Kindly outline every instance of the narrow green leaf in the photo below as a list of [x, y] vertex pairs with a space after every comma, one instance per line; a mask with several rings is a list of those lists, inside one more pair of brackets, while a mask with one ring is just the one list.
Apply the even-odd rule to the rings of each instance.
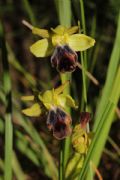
[[[99, 125], [100, 126], [102, 124], [103, 121], [103, 124], [103, 125], [98, 137], [97, 136], [97, 141], [94, 146], [94, 148], [91, 154], [90, 158], [93, 163], [97, 166], [99, 162], [103, 149], [109, 133], [111, 127], [111, 123], [112, 124], [115, 112], [115, 109], [117, 105], [118, 101], [120, 97], [120, 85], [119, 81], [120, 77], [120, 67], [119, 67], [115, 80], [113, 87], [111, 91], [111, 94], [109, 98], [109, 102], [112, 102], [113, 104], [113, 106], [109, 112], [108, 116], [107, 114], [105, 121], [104, 119], [104, 123], [103, 120], [103, 118], [100, 120]], [[96, 135], [98, 130], [99, 127], [98, 127], [97, 126]], [[89, 180], [89, 174], [87, 177], [87, 180]]]
[[1, 45], [2, 55], [3, 73], [3, 86], [5, 94], [6, 101], [5, 107], [6, 105], [6, 110], [4, 118], [5, 120], [5, 170], [4, 179], [7, 180], [12, 180], [12, 155], [13, 137], [13, 133], [12, 120], [11, 113], [12, 115], [12, 110], [11, 93], [11, 82], [9, 70], [8, 55], [6, 45], [2, 23], [0, 21], [0, 33]]
[[33, 126], [31, 122], [24, 118], [17, 112], [17, 110], [15, 111], [15, 115], [19, 120], [19, 122], [24, 129], [29, 135], [32, 139], [38, 146], [40, 151], [40, 158], [43, 164], [44, 169], [46, 174], [50, 177], [54, 178], [52, 179], [57, 179], [58, 175], [56, 166], [52, 157], [44, 143], [44, 142], [40, 136], [40, 135]]
[[102, 112], [103, 112], [107, 102], [107, 100], [110, 96], [111, 90], [113, 86], [113, 84], [116, 74], [117, 69], [120, 62], [120, 47], [119, 49], [120, 43], [120, 32], [119, 34], [120, 30], [120, 14], [119, 12], [118, 20], [118, 24], [117, 29], [116, 36], [112, 52], [110, 59], [110, 62], [108, 68], [107, 76], [104, 88], [102, 92], [102, 98], [101, 96], [99, 104], [97, 108], [96, 117], [94, 125], [94, 130], [96, 129], [98, 125], [101, 118]]
[[57, 10], [58, 10], [59, 21], [61, 25], [65, 26], [66, 27], [70, 27], [71, 25], [71, 15], [72, 17], [71, 10], [71, 1], [69, 0], [55, 0], [56, 4], [58, 8]]
[[13, 150], [13, 155], [12, 164], [13, 170], [15, 174], [15, 175], [17, 178], [17, 180], [26, 180], [27, 176], [24, 174], [22, 169], [20, 165], [16, 155], [14, 151]]
[[107, 104], [105, 109], [100, 120], [101, 120], [98, 127], [97, 128], [96, 133], [95, 131], [95, 135], [92, 141], [86, 157], [84, 164], [81, 170], [79, 178], [80, 180], [85, 178], [85, 176], [87, 172], [89, 165], [91, 159], [92, 161], [92, 157], [97, 153], [96, 148], [98, 145], [101, 146], [101, 141], [102, 143], [101, 138], [101, 132], [104, 126], [104, 123], [109, 115], [114, 106], [113, 103], [109, 102], [107, 103], [109, 104]]
[[30, 22], [33, 23], [31, 24], [35, 26], [36, 24], [36, 19], [31, 6], [29, 0], [22, 0], [23, 4], [23, 6], [28, 15], [28, 17], [30, 18]]

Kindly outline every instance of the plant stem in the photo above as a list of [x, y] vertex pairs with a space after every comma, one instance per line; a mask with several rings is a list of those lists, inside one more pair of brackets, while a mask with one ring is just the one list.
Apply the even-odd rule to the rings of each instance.
[[[85, 108], [84, 106], [85, 111], [87, 111], [87, 87], [86, 83], [85, 70], [86, 72], [84, 65], [83, 53], [81, 51], [80, 55], [81, 53], [81, 58], [82, 70], [82, 74], [83, 86], [83, 90], [84, 100], [84, 104]], [[89, 123], [87, 123], [87, 132], [89, 132]]]
[[[81, 58], [82, 70], [82, 75], [83, 85], [83, 89], [84, 103], [84, 108], [86, 112], [87, 110], [87, 80], [85, 76], [85, 72], [88, 72], [86, 71], [87, 67], [87, 55], [86, 51], [84, 52], [79, 53], [81, 54]], [[80, 0], [80, 4], [81, 16], [81, 22], [83, 30], [83, 33], [86, 34], [86, 27], [85, 18], [84, 7], [83, 0]], [[89, 132], [89, 123], [87, 123], [87, 132]]]
[[60, 155], [59, 159], [60, 157], [60, 161], [59, 168], [60, 166], [59, 171], [59, 180], [63, 180], [63, 145], [64, 141], [62, 140], [60, 143]]
[[[71, 9], [71, 1], [69, 0], [55, 0], [56, 7], [58, 14], [60, 24], [64, 26], [69, 27], [71, 26], [71, 16], [72, 18]], [[60, 172], [62, 168], [62, 170], [63, 176], [62, 176], [64, 180], [64, 173], [65, 175], [64, 171], [66, 167], [67, 162], [69, 157], [70, 151], [70, 137], [67, 137], [65, 140], [61, 141], [61, 147], [63, 150], [63, 154], [62, 152], [63, 158], [60, 159], [60, 165], [61, 163], [60, 170]], [[71, 78], [70, 77], [70, 76], [66, 74], [62, 75], [61, 76], [61, 82], [63, 83]], [[64, 94], [70, 94], [70, 86], [69, 86], [65, 89]], [[68, 108], [65, 109], [70, 113], [70, 109]], [[62, 151], [61, 149], [60, 151]]]
[[[63, 162], [62, 165], [63, 163], [63, 173], [64, 175], [64, 170], [66, 166], [69, 156], [70, 146], [70, 137], [68, 137], [64, 140], [63, 141], [62, 143], [61, 141], [62, 145], [61, 148], [63, 148], [63, 160], [62, 158]], [[63, 75], [62, 73], [61, 78], [62, 84], [66, 82], [66, 81], [70, 79], [70, 75]], [[65, 94], [70, 94], [70, 87], [69, 84], [67, 88], [65, 88], [64, 93]], [[68, 108], [65, 109], [70, 113], [70, 109]]]
[[82, 74], [83, 86], [83, 90], [84, 98], [85, 106], [86, 108], [87, 102], [87, 95], [86, 82], [85, 72], [84, 61], [83, 56], [83, 52], [80, 53], [81, 57], [81, 63], [83, 68], [82, 69]]

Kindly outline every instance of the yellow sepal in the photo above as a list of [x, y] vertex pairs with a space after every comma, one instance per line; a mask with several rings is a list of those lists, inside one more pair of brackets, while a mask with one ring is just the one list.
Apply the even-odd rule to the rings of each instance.
[[49, 34], [48, 30], [44, 29], [36, 28], [38, 27], [33, 27], [32, 29], [32, 33], [38, 35], [43, 38], [49, 38]]
[[27, 109], [22, 110], [22, 113], [28, 116], [32, 117], [36, 117], [40, 116], [41, 112], [41, 109], [39, 104], [37, 103], [33, 104], [30, 108], [25, 108]]
[[83, 51], [93, 46], [94, 46], [95, 42], [96, 41], [92, 38], [83, 34], [74, 34], [70, 36], [69, 35], [68, 43], [72, 50], [73, 49], [75, 51]]
[[30, 47], [30, 51], [37, 57], [46, 57], [50, 55], [51, 53], [52, 55], [53, 49], [53, 48], [48, 39], [41, 39], [43, 40], [39, 40], [31, 46]]
[[33, 101], [34, 100], [34, 96], [22, 96], [21, 99], [23, 101]]

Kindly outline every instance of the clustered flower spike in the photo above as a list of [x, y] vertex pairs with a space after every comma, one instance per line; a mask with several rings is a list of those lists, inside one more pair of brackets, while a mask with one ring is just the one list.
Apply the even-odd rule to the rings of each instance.
[[[77, 65], [78, 59], [77, 53], [75, 52], [82, 51], [83, 51], [95, 45], [95, 40], [92, 38], [84, 34], [81, 34], [77, 33], [79, 29], [79, 27], [78, 26], [74, 26], [70, 28], [67, 28], [61, 25], [58, 25], [55, 29], [51, 28], [49, 31], [45, 29], [41, 29], [28, 24], [27, 26], [31, 29], [33, 34], [39, 35], [42, 39], [36, 42], [31, 46], [30, 47], [30, 51], [37, 57], [46, 57], [52, 55], [51, 58], [51, 62], [52, 66], [56, 68], [59, 72], [63, 73], [67, 72], [71, 72], [75, 70]], [[27, 24], [25, 23], [24, 23], [25, 25]]]
[[38, 117], [42, 114], [45, 113], [45, 109], [48, 113], [47, 121], [47, 125], [48, 129], [53, 131], [53, 135], [58, 139], [62, 139], [71, 134], [72, 130], [71, 129], [71, 125], [72, 121], [70, 115], [69, 115], [65, 112], [65, 108], [68, 106], [73, 108], [77, 108], [75, 102], [71, 96], [63, 94], [63, 91], [68, 84], [69, 82], [68, 80], [67, 82], [55, 89], [45, 91], [45, 92], [37, 94], [38, 95], [32, 96], [23, 96], [22, 99], [24, 101], [32, 101], [33, 103], [34, 104], [30, 107], [22, 110], [23, 113], [28, 116], [33, 117]]
[[[76, 52], [82, 51], [86, 50], [91, 47], [95, 45], [95, 40], [87, 35], [78, 33], [79, 29], [78, 25], [70, 28], [67, 28], [59, 24], [55, 29], [51, 28], [49, 31], [45, 29], [41, 29], [33, 26], [27, 22], [23, 20], [23, 24], [30, 28], [32, 31], [32, 33], [41, 37], [41, 39], [36, 42], [30, 47], [30, 52], [37, 57], [44, 57], [51, 56], [51, 62], [52, 66], [56, 68], [58, 72], [63, 73], [68, 72], [72, 72], [76, 69], [77, 65], [79, 68], [84, 70], [86, 75], [97, 85], [99, 84], [97, 80], [87, 71], [81, 65], [78, 61], [78, 56]], [[45, 91], [34, 96], [23, 96], [22, 99], [24, 101], [32, 101], [33, 105], [30, 107], [23, 110], [22, 111], [25, 115], [33, 117], [38, 117], [46, 111], [48, 112], [47, 121], [47, 126], [49, 130], [52, 130], [53, 136], [58, 139], [62, 139], [71, 134], [72, 131], [71, 128], [72, 119], [65, 110], [67, 106], [68, 107], [77, 108], [74, 101], [70, 95], [63, 94], [64, 89], [69, 82], [65, 83], [55, 89]], [[78, 128], [83, 128], [89, 118], [86, 115], [86, 122], [80, 127], [75, 127], [73, 135], [73, 145], [78, 151], [82, 151], [86, 152], [87, 148], [88, 139], [85, 131]], [[81, 132], [83, 137], [79, 138], [76, 142], [77, 135], [77, 128]], [[77, 142], [81, 141], [81, 138], [84, 141], [80, 148], [76, 143]], [[81, 136], [81, 134], [78, 135]]]

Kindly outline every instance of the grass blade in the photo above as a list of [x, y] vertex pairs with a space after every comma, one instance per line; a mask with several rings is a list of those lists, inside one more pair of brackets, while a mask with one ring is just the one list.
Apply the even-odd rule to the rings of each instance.
[[71, 20], [72, 16], [71, 11], [71, 4], [70, 0], [55, 0], [56, 5], [57, 7], [59, 20], [60, 24], [66, 27], [70, 27], [71, 25]]
[[[118, 23], [117, 33], [116, 37], [115, 42], [110, 60], [110, 62], [108, 70], [107, 78], [100, 103], [97, 113], [96, 117], [95, 126], [94, 124], [95, 137], [94, 137], [88, 152], [84, 165], [81, 171], [79, 179], [84, 178], [88, 168], [89, 162], [91, 159], [96, 166], [97, 166], [99, 162], [101, 154], [105, 144], [110, 128], [112, 123], [113, 117], [115, 110], [116, 105], [120, 95], [120, 85], [119, 81], [120, 73], [120, 67], [116, 77], [116, 73], [120, 58], [120, 54], [119, 47], [120, 37], [119, 33], [120, 29], [120, 16], [119, 14]], [[108, 112], [105, 117], [104, 114], [104, 113], [108, 111], [109, 113]], [[115, 80], [114, 87], [113, 85], [114, 79]], [[100, 127], [102, 127], [100, 132], [99, 129]], [[88, 174], [87, 179], [89, 179], [89, 175]], [[92, 150], [92, 146], [94, 145], [94, 147]], [[96, 143], [95, 141], [96, 138]]]
[[23, 172], [20, 165], [16, 155], [14, 151], [13, 153], [13, 157], [12, 162], [13, 172], [14, 170], [15, 175], [17, 178], [17, 180], [26, 180], [27, 178], [27, 177]]
[[97, 142], [101, 142], [100, 139], [100, 135], [104, 125], [104, 123], [109, 115], [111, 111], [113, 108], [113, 104], [110, 102], [109, 101], [105, 109], [103, 115], [102, 113], [102, 117], [98, 127], [95, 133], [95, 135], [93, 139], [87, 154], [84, 164], [81, 170], [79, 178], [80, 180], [83, 179], [84, 179], [88, 169], [90, 161], [95, 153], [96, 153], [96, 147], [95, 149]]
[[4, 176], [5, 180], [12, 180], [12, 155], [13, 137], [13, 133], [12, 120], [11, 113], [12, 115], [12, 110], [11, 93], [11, 82], [9, 70], [8, 56], [5, 42], [4, 32], [3, 27], [1, 22], [0, 25], [0, 35], [2, 46], [1, 44], [2, 50], [2, 56], [3, 72], [3, 84], [6, 100], [6, 110], [4, 118], [5, 118], [5, 172]]
[[[95, 144], [94, 146], [93, 153], [90, 158], [91, 158], [91, 161], [97, 166], [99, 162], [104, 146], [108, 136], [111, 125], [112, 124], [115, 112], [115, 109], [117, 105], [120, 95], [120, 85], [119, 81], [120, 73], [120, 67], [119, 67], [116, 78], [115, 79], [114, 85], [112, 90], [111, 95], [109, 99], [110, 100], [108, 101], [113, 103], [113, 108], [112, 106], [111, 110], [106, 118], [98, 138], [98, 140]], [[100, 125], [103, 120], [101, 120], [99, 124]], [[87, 180], [89, 180], [89, 176], [88, 175]], [[99, 127], [96, 128], [98, 129]], [[96, 131], [97, 134], [97, 129]]]
[[30, 22], [33, 23], [31, 24], [35, 26], [36, 24], [36, 19], [34, 15], [33, 11], [30, 5], [30, 2], [27, 0], [21, 0], [23, 1], [23, 5], [26, 12], [27, 12], [28, 16], [30, 18]]
[[110, 59], [110, 62], [108, 68], [107, 76], [104, 88], [102, 94], [102, 96], [100, 100], [99, 105], [97, 109], [96, 115], [96, 119], [94, 125], [94, 129], [95, 131], [97, 127], [101, 118], [101, 115], [104, 110], [105, 106], [106, 106], [107, 100], [110, 96], [111, 91], [113, 84], [116, 74], [117, 69], [120, 62], [120, 47], [119, 49], [120, 41], [120, 32], [119, 34], [120, 30], [120, 12], [119, 15], [118, 20], [118, 24], [117, 31], [115, 41], [112, 52]]
[[17, 112], [17, 109], [15, 112], [15, 116], [16, 116], [20, 124], [29, 135], [36, 144], [38, 145], [40, 153], [39, 152], [40, 159], [42, 162], [44, 169], [45, 173], [49, 176], [53, 178], [51, 179], [55, 179], [54, 180], [58, 178], [57, 168], [56, 167], [52, 157], [45, 145], [43, 140], [42, 139], [39, 134], [33, 126], [31, 122], [24, 118]]

